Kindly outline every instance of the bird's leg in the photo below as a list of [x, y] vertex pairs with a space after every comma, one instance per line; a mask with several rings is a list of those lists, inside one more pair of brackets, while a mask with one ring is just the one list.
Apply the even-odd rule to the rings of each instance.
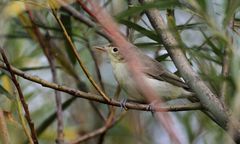
[[154, 111], [155, 113], [154, 108], [155, 106], [160, 103], [158, 100], [155, 100], [151, 102], [146, 109], [148, 110], [146, 111], [150, 111], [154, 116]]
[[128, 110], [127, 106], [126, 108], [127, 98], [123, 98], [125, 99], [122, 99], [120, 103], [121, 111], [124, 109], [124, 110]]

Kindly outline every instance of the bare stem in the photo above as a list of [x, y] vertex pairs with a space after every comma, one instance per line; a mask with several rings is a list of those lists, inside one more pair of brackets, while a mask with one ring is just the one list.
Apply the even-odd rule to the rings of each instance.
[[[41, 46], [50, 66], [51, 71], [52, 75], [52, 78], [54, 83], [58, 83], [57, 78], [56, 66], [55, 61], [54, 55], [51, 50], [50, 51], [51, 46], [48, 42], [50, 41], [46, 39], [42, 34], [38, 28], [35, 24], [33, 20], [33, 15], [31, 11], [28, 11], [29, 16], [32, 26], [34, 32], [36, 36], [38, 41]], [[61, 98], [59, 91], [55, 90], [54, 92], [55, 94], [55, 98], [57, 110], [57, 143], [60, 144], [64, 143], [64, 139], [63, 124], [63, 118], [61, 102], [62, 101]]]
[[1, 54], [4, 61], [6, 65], [6, 70], [8, 70], [11, 76], [13, 82], [18, 92], [20, 100], [22, 104], [23, 108], [25, 112], [25, 118], [26, 118], [31, 131], [31, 135], [32, 139], [35, 144], [39, 144], [38, 143], [37, 137], [35, 132], [34, 123], [32, 121], [28, 107], [27, 103], [26, 103], [21, 89], [20, 86], [10, 65], [5, 54], [4, 49], [1, 48], [0, 51], [1, 49]]
[[28, 130], [26, 124], [24, 117], [22, 113], [21, 101], [20, 103], [19, 99], [19, 97], [16, 101], [17, 105], [17, 109], [20, 121], [24, 131], [25, 135], [28, 137], [29, 141], [30, 144], [34, 144], [33, 143], [31, 136], [31, 135]]
[[95, 68], [99, 82], [102, 90], [105, 91], [104, 85], [102, 79], [102, 78], [99, 67], [98, 68], [97, 60], [96, 56], [91, 48], [91, 47], [88, 40], [86, 38], [87, 45], [86, 46], [93, 60]]

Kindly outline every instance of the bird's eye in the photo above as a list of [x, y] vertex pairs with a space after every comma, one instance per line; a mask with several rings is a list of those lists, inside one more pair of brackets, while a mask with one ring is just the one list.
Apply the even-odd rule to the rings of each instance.
[[118, 52], [118, 49], [115, 47], [112, 49], [114, 53]]

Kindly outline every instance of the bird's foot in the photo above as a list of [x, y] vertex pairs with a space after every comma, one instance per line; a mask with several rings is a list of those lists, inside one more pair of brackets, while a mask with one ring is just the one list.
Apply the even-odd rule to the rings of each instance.
[[127, 106], [126, 108], [127, 99], [123, 98], [125, 99], [122, 99], [120, 103], [121, 111], [123, 111], [123, 109], [126, 110], [128, 110]]
[[155, 106], [160, 103], [159, 102], [159, 101], [156, 100], [156, 101], [151, 102], [146, 109], [148, 110], [146, 111], [150, 111], [154, 116], [155, 109]]

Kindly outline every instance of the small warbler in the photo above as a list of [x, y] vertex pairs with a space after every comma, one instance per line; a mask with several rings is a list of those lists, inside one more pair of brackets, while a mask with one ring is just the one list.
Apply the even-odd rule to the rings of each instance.
[[[165, 100], [170, 100], [178, 98], [191, 98], [194, 94], [190, 91], [189, 90], [188, 86], [176, 75], [167, 70], [157, 61], [146, 55], [138, 49], [136, 49], [136, 53], [138, 56], [140, 60], [142, 68], [139, 69], [142, 70], [142, 71], [144, 75], [143, 79], [150, 87], [154, 89], [161, 98]], [[124, 57], [119, 51], [119, 48], [114, 46], [108, 45], [106, 46], [100, 47], [96, 47], [97, 49], [102, 51], [107, 52], [108, 55], [112, 66], [113, 68], [113, 72], [116, 79], [121, 87], [128, 95], [130, 99], [138, 101], [145, 101], [145, 97], [143, 96], [138, 88], [136, 83], [131, 73], [128, 68], [127, 61]]]

